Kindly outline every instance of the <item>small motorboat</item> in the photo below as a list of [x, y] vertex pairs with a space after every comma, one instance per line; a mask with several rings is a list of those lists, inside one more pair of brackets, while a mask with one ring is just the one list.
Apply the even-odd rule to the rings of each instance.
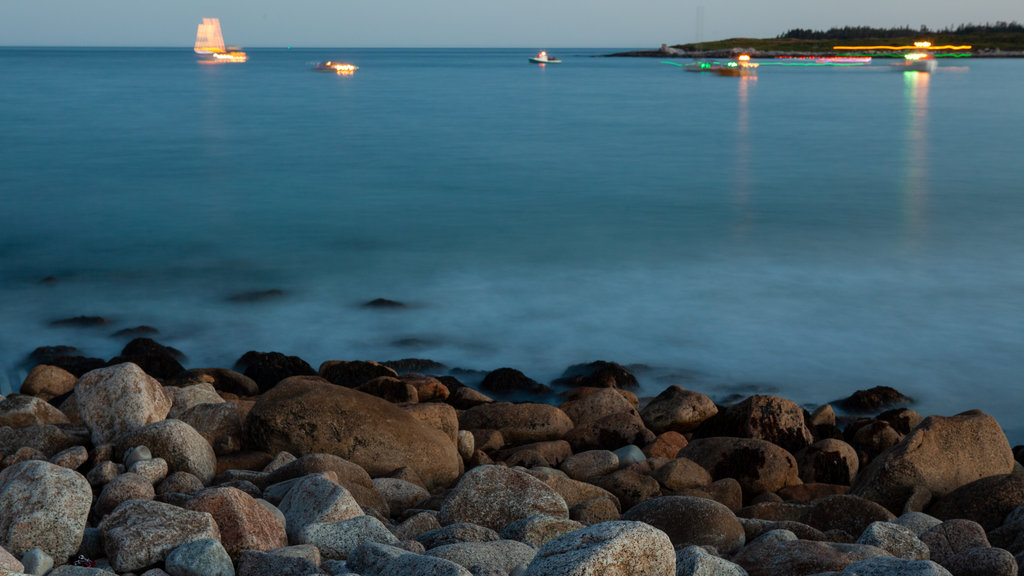
[[894, 65], [894, 69], [898, 71], [902, 71], [925, 72], [929, 73], [935, 71], [937, 67], [937, 61], [932, 53], [922, 52], [912, 52], [904, 55], [904, 60]]
[[546, 51], [541, 51], [535, 56], [528, 59], [532, 63], [546, 64], [551, 63], [561, 63], [561, 60], [555, 57], [548, 55]]
[[359, 67], [349, 63], [329, 61], [325, 61], [323, 62], [319, 62], [314, 65], [313, 69], [317, 71], [328, 72], [332, 72], [341, 75], [352, 75]]
[[756, 75], [756, 68], [760, 65], [757, 63], [750, 62], [750, 56], [746, 54], [742, 54], [735, 60], [728, 61], [721, 66], [712, 70], [722, 76], [751, 76]]
[[723, 66], [723, 63], [717, 61], [704, 59], [699, 59], [685, 65], [684, 70], [691, 72], [715, 72]]

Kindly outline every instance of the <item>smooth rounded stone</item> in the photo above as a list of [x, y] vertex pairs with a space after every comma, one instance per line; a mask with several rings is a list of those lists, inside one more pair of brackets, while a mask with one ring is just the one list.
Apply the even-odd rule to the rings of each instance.
[[297, 460], [297, 457], [289, 452], [285, 451], [280, 451], [263, 467], [262, 472], [268, 473], [272, 473]]
[[420, 503], [430, 497], [430, 493], [425, 488], [404, 480], [393, 478], [378, 478], [373, 480], [373, 484], [386, 501], [391, 514], [395, 516], [401, 516], [407, 509], [416, 507]]
[[80, 473], [43, 461], [33, 460], [15, 464], [0, 472], [0, 545], [13, 555], [19, 556], [34, 548], [39, 548], [54, 559], [63, 560], [76, 552], [82, 540], [92, 502], [92, 490], [87, 480]]
[[830, 427], [836, 425], [836, 414], [831, 404], [825, 404], [820, 406], [811, 413], [809, 423], [813, 429], [821, 426], [826, 426]]
[[746, 571], [742, 567], [723, 558], [709, 554], [702, 548], [698, 546], [689, 546], [679, 550], [676, 554], [676, 576], [748, 576]]
[[140, 475], [145, 478], [152, 484], [157, 484], [167, 477], [169, 467], [167, 462], [162, 458], [154, 458], [136, 462], [130, 466], [128, 472]]
[[524, 543], [513, 540], [498, 540], [487, 542], [472, 542], [456, 543], [432, 548], [426, 551], [426, 555], [448, 560], [467, 568], [477, 565], [508, 572], [519, 564], [529, 564], [537, 554], [536, 548]]
[[620, 467], [630, 466], [629, 465], [646, 461], [647, 458], [639, 447], [632, 445], [626, 445], [614, 451], [619, 460]]
[[[44, 551], [39, 548], [33, 548], [24, 554], [21, 559], [20, 566], [0, 560], [0, 568], [40, 576], [51, 570], [54, 566], [54, 559]], [[0, 553], [0, 557], [7, 552], [5, 551]]]
[[783, 487], [800, 484], [796, 460], [792, 454], [780, 447], [764, 440], [746, 438], [714, 437], [693, 440], [679, 452], [678, 456], [688, 458], [705, 468], [714, 479], [733, 478], [742, 486], [745, 501], [765, 492], [776, 492]]
[[871, 545], [881, 548], [893, 556], [909, 561], [926, 560], [930, 559], [930, 552], [927, 544], [918, 539], [917, 535], [910, 529], [893, 522], [873, 522], [863, 531], [856, 543]]
[[[218, 454], [226, 453], [227, 447], [233, 444], [240, 444], [242, 433], [242, 414], [236, 402], [223, 402], [217, 403], [203, 403], [195, 405], [182, 412], [179, 419], [191, 426], [205, 438], [215, 449]], [[216, 449], [221, 446], [221, 450]]]
[[460, 455], [464, 460], [468, 460], [472, 455], [475, 450], [475, 438], [473, 434], [466, 430], [459, 430], [457, 434], [457, 447]]
[[896, 444], [902, 439], [902, 435], [888, 422], [875, 420], [857, 429], [852, 438], [852, 445], [858, 449], [864, 451], [871, 460], [886, 449]]
[[216, 456], [211, 446], [194, 428], [179, 420], [167, 419], [135, 429], [120, 437], [117, 441], [115, 451], [122, 454], [129, 448], [142, 445], [149, 448], [154, 458], [162, 458], [167, 462], [169, 472], [183, 471], [191, 473], [208, 485], [213, 479], [216, 467]]
[[365, 542], [356, 547], [350, 554], [346, 560], [346, 568], [366, 576], [378, 575], [388, 564], [409, 552], [399, 547], [373, 542]]
[[37, 397], [21, 394], [12, 394], [0, 399], [0, 427], [5, 426], [13, 428], [23, 428], [29, 426], [45, 424], [68, 424], [69, 420], [65, 414], [45, 400]]
[[450, 396], [451, 392], [447, 385], [437, 378], [420, 374], [408, 373], [399, 375], [399, 379], [413, 386], [417, 392], [420, 403], [438, 403], [443, 402]]
[[341, 521], [364, 515], [364, 512], [348, 490], [320, 474], [313, 474], [299, 479], [288, 491], [278, 507], [286, 518], [286, 530], [289, 541], [298, 541], [306, 526], [316, 523], [328, 523]]
[[621, 504], [623, 509], [628, 509], [650, 499], [662, 496], [660, 485], [656, 480], [649, 476], [627, 468], [602, 476], [591, 478], [589, 482], [608, 491], [614, 495]]
[[49, 459], [50, 463], [69, 469], [76, 470], [82, 466], [87, 462], [89, 457], [88, 450], [83, 446], [73, 446], [54, 455]]
[[821, 483], [804, 483], [779, 489], [776, 493], [786, 502], [802, 504], [808, 504], [825, 497], [837, 495], [847, 494], [849, 490], [849, 485], [841, 485]]
[[72, 392], [78, 378], [66, 370], [58, 367], [44, 364], [38, 364], [27, 375], [20, 388], [20, 393], [37, 397], [45, 401]]
[[142, 573], [140, 576], [171, 576], [167, 572], [161, 569], [157, 568], [153, 568]]
[[963, 551], [973, 548], [990, 546], [985, 531], [978, 523], [969, 520], [955, 519], [946, 521], [920, 535], [919, 539], [929, 547], [931, 560], [946, 565], [948, 560]]
[[111, 367], [92, 370], [81, 377], [75, 387], [75, 396], [79, 415], [90, 431], [94, 445], [115, 441], [124, 434], [141, 427], [163, 420], [171, 409], [171, 401], [158, 381], [147, 374], [137, 365], [130, 363], [123, 363]]
[[606, 497], [597, 497], [579, 503], [570, 508], [569, 514], [569, 518], [587, 526], [620, 519], [620, 513], [618, 501], [614, 497], [610, 498]]
[[451, 441], [453, 445], [457, 445], [459, 426], [458, 416], [455, 408], [447, 404], [439, 402], [428, 402], [416, 404], [403, 404], [399, 407], [420, 422], [441, 432]]
[[948, 570], [933, 561], [925, 560], [913, 561], [885, 556], [880, 556], [863, 560], [850, 564], [837, 574], [844, 576], [952, 576]]
[[706, 486], [712, 483], [711, 475], [702, 466], [684, 457], [680, 457], [672, 460], [656, 469], [651, 475], [666, 491], [676, 491]]
[[481, 466], [467, 472], [444, 500], [438, 515], [439, 522], [444, 525], [460, 522], [471, 522], [499, 531], [515, 520], [541, 514], [563, 518], [568, 518], [568, 508], [565, 501], [558, 493], [543, 482], [523, 471], [496, 466]]
[[703, 437], [714, 436], [735, 436], [765, 440], [781, 447], [791, 452], [795, 452], [813, 443], [813, 435], [805, 423], [804, 410], [793, 401], [773, 395], [753, 395], [739, 403], [728, 407], [724, 412], [710, 422], [712, 430], [708, 433], [703, 428], [697, 433]]
[[[460, 565], [445, 559], [424, 555], [407, 553], [388, 563], [376, 576], [472, 576], [472, 573]], [[370, 576], [375, 573], [368, 573], [364, 572], [361, 576]]]
[[688, 442], [685, 436], [673, 431], [668, 431], [660, 434], [656, 437], [655, 441], [644, 446], [643, 451], [648, 458], [652, 458], [659, 457], [669, 459], [674, 459], [680, 450], [686, 446]]
[[888, 422], [894, 429], [902, 435], [906, 435], [920, 424], [924, 419], [922, 415], [912, 409], [904, 408], [899, 408], [886, 411], [878, 415], [876, 419], [882, 421]]
[[986, 547], [977, 547], [964, 550], [947, 559], [943, 564], [954, 576], [1018, 576], [1018, 564], [1012, 553], [1000, 548]]
[[929, 530], [941, 524], [943, 521], [922, 512], [906, 512], [891, 522], [910, 529], [918, 537]]
[[500, 535], [493, 529], [467, 522], [460, 522], [422, 533], [415, 538], [419, 542], [427, 549], [458, 543], [469, 542], [489, 542], [501, 539]]
[[580, 398], [562, 403], [559, 408], [569, 416], [575, 426], [591, 423], [611, 414], [622, 413], [633, 413], [638, 414], [636, 408], [615, 389], [607, 388], [602, 388]]
[[[724, 553], [731, 554], [745, 544], [745, 532], [742, 525], [732, 511], [715, 501], [699, 498], [683, 496], [664, 496], [659, 498], [648, 500], [626, 511], [622, 516], [622, 520], [640, 521], [645, 522], [665, 532], [674, 546], [678, 548], [694, 545], [710, 545]], [[685, 518], [686, 522], [681, 522], [680, 518]]]
[[397, 378], [398, 374], [395, 370], [377, 362], [369, 361], [325, 361], [320, 366], [318, 371], [320, 376], [333, 384], [350, 388], [355, 388], [369, 381], [382, 376]]
[[552, 392], [551, 388], [528, 377], [520, 371], [512, 368], [499, 368], [486, 374], [478, 387], [485, 392], [508, 393], [548, 394]]
[[619, 469], [619, 458], [616, 453], [608, 450], [588, 450], [574, 454], [562, 462], [559, 468], [567, 474], [570, 478], [581, 481], [590, 478], [607, 474]]
[[437, 520], [435, 513], [423, 511], [415, 514], [411, 516], [392, 528], [392, 531], [399, 540], [415, 540], [421, 535], [427, 532], [440, 529], [440, 524]]
[[738, 517], [752, 518], [771, 521], [795, 521], [802, 522], [810, 509], [810, 505], [804, 504], [784, 502], [766, 502], [743, 507], [736, 512]]
[[463, 386], [451, 391], [450, 395], [447, 399], [447, 403], [459, 410], [466, 410], [480, 405], [494, 402], [494, 399], [478, 391], [467, 386]]
[[268, 475], [265, 481], [267, 486], [321, 472], [333, 472], [337, 477], [338, 484], [346, 488], [360, 505], [373, 508], [385, 515], [390, 515], [387, 501], [379, 491], [368, 473], [361, 466], [333, 454], [317, 453], [303, 456], [279, 467]]
[[153, 458], [152, 453], [148, 447], [143, 445], [130, 448], [124, 452], [123, 463], [126, 468], [129, 469], [137, 462], [149, 460]]
[[1012, 472], [1014, 465], [1013, 454], [1005, 435], [994, 418], [974, 409], [952, 417], [930, 416], [895, 446], [879, 456], [861, 470], [851, 490], [852, 494], [878, 502], [892, 511], [900, 511], [915, 487], [925, 487], [937, 496], [943, 496], [980, 478]]
[[522, 576], [624, 576], [638, 574], [649, 576], [676, 576], [675, 551], [669, 538], [665, 533], [643, 522], [613, 521], [594, 525], [559, 537], [550, 541], [538, 550], [536, 556]]
[[155, 492], [159, 495], [169, 493], [193, 494], [203, 489], [204, 485], [202, 481], [193, 474], [183, 471], [178, 471], [168, 474], [156, 487]]
[[234, 576], [235, 572], [232, 560], [223, 546], [216, 539], [206, 538], [183, 544], [174, 549], [167, 557], [165, 561], [165, 571], [171, 576]]
[[96, 518], [100, 519], [110, 513], [120, 504], [129, 500], [152, 500], [155, 496], [155, 490], [148, 478], [135, 473], [127, 472], [116, 477], [104, 486], [96, 500], [94, 511]]
[[248, 377], [233, 370], [222, 368], [199, 368], [185, 371], [177, 375], [170, 384], [181, 387], [202, 383], [210, 383], [218, 391], [233, 394], [244, 397], [259, 395], [259, 388], [255, 381]]
[[370, 516], [360, 516], [347, 520], [328, 523], [314, 523], [305, 527], [297, 541], [303, 543], [314, 544], [320, 551], [324, 558], [335, 560], [343, 560], [363, 542], [376, 542], [384, 544], [398, 544], [398, 538], [380, 521]]
[[288, 540], [284, 524], [277, 515], [250, 495], [235, 488], [227, 487], [216, 487], [203, 490], [195, 494], [188, 502], [187, 509], [198, 512], [208, 512], [214, 519], [220, 530], [220, 541], [230, 558], [234, 560], [239, 558], [243, 550], [257, 550], [266, 551], [288, 546]]
[[245, 426], [247, 437], [255, 449], [276, 453], [283, 450], [299, 455], [323, 453], [336, 455], [361, 467], [371, 476], [384, 476], [401, 467], [408, 466], [416, 470], [430, 490], [448, 487], [459, 475], [461, 462], [454, 443], [442, 432], [417, 420], [399, 407], [379, 398], [332, 384], [318, 377], [292, 377], [281, 382], [271, 390], [261, 395], [246, 417]]
[[577, 426], [568, 432], [563, 438], [571, 444], [574, 451], [578, 452], [589, 449], [605, 449], [614, 450], [629, 444], [645, 445], [655, 440], [656, 435], [646, 427], [642, 419], [636, 413], [618, 413], [609, 415], [587, 424]]
[[956, 519], [968, 519], [980, 523], [987, 532], [994, 530], [1003, 524], [1008, 514], [1024, 504], [1024, 474], [1013, 473], [982, 478], [961, 487], [934, 502], [927, 510], [930, 514], [941, 520]]
[[47, 424], [41, 424], [20, 428], [0, 427], [0, 454], [12, 454], [22, 448], [31, 448], [40, 452], [47, 457], [74, 446], [83, 444], [88, 441], [87, 437], [83, 438], [73, 434], [70, 428]]
[[724, 505], [731, 510], [740, 510], [743, 505], [743, 497], [742, 488], [737, 480], [730, 478], [725, 478], [715, 481], [706, 486], [684, 489], [685, 490], [672, 491], [670, 495], [692, 496], [710, 499], [718, 502]]
[[390, 376], [379, 376], [368, 381], [354, 388], [354, 389], [377, 397], [388, 401], [397, 404], [409, 402], [419, 402], [418, 390], [411, 384], [403, 381], [396, 377]]
[[271, 552], [252, 550], [243, 551], [237, 563], [236, 576], [307, 576], [320, 574], [318, 562], [307, 557], [282, 554], [277, 551]]
[[249, 351], [236, 361], [234, 369], [255, 381], [261, 394], [270, 390], [282, 381], [290, 377], [316, 376], [316, 373], [310, 365], [297, 356], [287, 356], [278, 352], [265, 352]]
[[[574, 454], [568, 442], [561, 440], [554, 440], [527, 444], [501, 450], [495, 455], [496, 459], [505, 461], [510, 466], [517, 466], [516, 462], [533, 458], [544, 462], [543, 467], [553, 467], [558, 466], [565, 460]], [[533, 466], [523, 466], [529, 468]]]
[[32, 460], [48, 461], [47, 455], [35, 449], [27, 447], [23, 447], [18, 449], [14, 454], [11, 454], [3, 458], [2, 462], [0, 462], [0, 469], [7, 467], [20, 462]]
[[554, 383], [560, 386], [566, 386], [578, 388], [612, 388], [616, 389], [629, 388], [636, 388], [640, 385], [634, 375], [625, 367], [617, 363], [604, 361], [596, 361], [588, 363], [572, 365], [564, 371], [562, 375]]
[[211, 514], [186, 510], [172, 505], [154, 501], [130, 500], [119, 505], [112, 513], [105, 517], [100, 527], [106, 553], [111, 565], [118, 573], [139, 571], [164, 561], [169, 553], [182, 544], [206, 538], [220, 539], [218, 527]]
[[561, 495], [569, 508], [581, 502], [599, 497], [605, 497], [615, 501], [615, 507], [619, 507], [618, 498], [608, 491], [604, 489], [589, 483], [571, 479], [563, 471], [544, 467], [538, 467], [526, 471], [531, 475], [545, 483]]
[[839, 571], [848, 565], [868, 558], [888, 555], [882, 550], [872, 546], [801, 540], [788, 540], [760, 539], [745, 546], [731, 560], [744, 568], [750, 576], [790, 576], [807, 575], [831, 571]]
[[[4, 573], [13, 572], [19, 574], [25, 573], [27, 569], [25, 565], [1, 546], [0, 547], [0, 573]], [[32, 551], [31, 550], [23, 555], [23, 559], [27, 558]]]
[[825, 531], [836, 529], [842, 530], [852, 535], [859, 535], [873, 522], [895, 520], [895, 516], [882, 506], [869, 500], [849, 495], [834, 495], [814, 501], [801, 521], [820, 530]]
[[528, 544], [538, 549], [549, 541], [564, 534], [584, 528], [583, 524], [573, 520], [561, 518], [553, 518], [549, 516], [537, 515], [528, 518], [524, 518], [511, 523], [499, 534], [503, 539], [514, 540]]
[[475, 450], [481, 450], [488, 453], [493, 453], [503, 448], [506, 444], [504, 437], [500, 430], [490, 429], [470, 429], [469, 432], [474, 435]]
[[837, 439], [828, 438], [819, 441], [801, 450], [794, 455], [797, 461], [799, 472], [799, 476], [804, 483], [824, 483], [845, 485], [849, 486], [856, 477], [859, 467], [859, 458], [855, 449], [847, 443]]
[[572, 420], [558, 408], [547, 404], [495, 402], [470, 408], [459, 415], [459, 428], [470, 430], [479, 429], [500, 430], [506, 444], [519, 444], [562, 439], [574, 426]]
[[658, 434], [668, 431], [674, 431], [682, 434], [693, 431], [703, 422], [718, 413], [718, 409], [710, 398], [703, 394], [685, 389], [676, 385], [667, 388], [641, 410], [640, 414], [647, 427]]
[[164, 389], [172, 401], [172, 406], [166, 418], [181, 419], [182, 414], [195, 406], [203, 404], [214, 404], [225, 403], [225, 401], [211, 384], [203, 382], [183, 387], [168, 386]]

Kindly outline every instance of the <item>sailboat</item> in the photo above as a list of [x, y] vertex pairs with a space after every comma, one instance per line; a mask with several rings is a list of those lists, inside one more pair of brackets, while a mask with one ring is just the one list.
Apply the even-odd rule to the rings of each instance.
[[203, 18], [202, 22], [198, 25], [194, 50], [196, 54], [202, 57], [204, 61], [229, 62], [244, 62], [248, 59], [246, 53], [237, 47], [225, 47], [220, 25], [219, 18]]

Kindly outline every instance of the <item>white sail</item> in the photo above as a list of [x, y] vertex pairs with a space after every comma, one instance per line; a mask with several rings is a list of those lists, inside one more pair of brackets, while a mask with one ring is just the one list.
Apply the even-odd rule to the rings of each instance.
[[198, 54], [204, 54], [225, 53], [225, 46], [218, 18], [205, 18], [198, 26], [194, 51]]

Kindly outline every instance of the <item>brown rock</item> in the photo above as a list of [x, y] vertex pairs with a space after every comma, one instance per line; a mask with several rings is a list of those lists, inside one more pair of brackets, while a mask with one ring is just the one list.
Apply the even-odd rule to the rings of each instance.
[[499, 451], [495, 457], [499, 460], [506, 461], [510, 466], [514, 466], [517, 460], [516, 455], [527, 451], [535, 453], [539, 457], [545, 462], [544, 466], [551, 467], [558, 467], [565, 460], [573, 455], [569, 443], [564, 440], [558, 440], [554, 441], [539, 442], [506, 449]]
[[34, 367], [25, 378], [20, 389], [21, 393], [38, 397], [43, 400], [49, 400], [55, 397], [71, 392], [74, 388], [77, 378], [69, 372], [59, 367], [41, 364]]
[[859, 469], [859, 460], [856, 450], [851, 446], [841, 440], [831, 438], [818, 441], [796, 453], [800, 478], [804, 483], [822, 483], [850, 485], [855, 477]]
[[449, 438], [452, 443], [457, 445], [458, 441], [459, 422], [456, 411], [451, 405], [434, 402], [424, 404], [401, 404], [400, 407], [420, 422], [440, 431]]
[[561, 386], [601, 388], [605, 387], [614, 388], [636, 389], [639, 385], [635, 377], [624, 367], [616, 363], [603, 361], [598, 361], [587, 364], [577, 364], [569, 367], [555, 383]]
[[119, 437], [115, 449], [115, 454], [124, 454], [128, 450], [137, 446], [147, 446], [155, 458], [162, 458], [167, 462], [169, 472], [186, 471], [201, 479], [207, 485], [213, 480], [216, 464], [216, 456], [212, 447], [196, 430], [187, 424], [178, 420], [163, 420], [131, 431]]
[[289, 480], [323, 472], [334, 472], [337, 483], [348, 491], [359, 505], [369, 507], [379, 511], [386, 516], [391, 514], [384, 498], [377, 489], [367, 472], [359, 465], [332, 454], [317, 453], [319, 454], [309, 454], [283, 465], [269, 474], [265, 481], [268, 486]]
[[134, 364], [124, 363], [106, 368], [96, 369], [82, 376], [76, 385], [75, 394], [79, 415], [88, 427], [95, 445], [115, 441], [119, 436], [136, 429], [163, 420], [171, 409], [171, 401], [159, 383]]
[[623, 508], [627, 510], [642, 502], [662, 495], [659, 483], [654, 479], [630, 469], [623, 469], [606, 475], [590, 478], [589, 482], [608, 491], [617, 497]]
[[611, 388], [600, 388], [577, 399], [565, 402], [559, 406], [572, 420], [576, 426], [592, 423], [608, 415], [620, 413], [631, 413], [639, 415], [635, 407], [616, 390]]
[[69, 423], [67, 416], [43, 399], [33, 396], [22, 394], [12, 394], [0, 399], [0, 427], [5, 426], [13, 428], [23, 428], [29, 426], [47, 424], [65, 424]]
[[592, 449], [601, 449], [614, 450], [629, 445], [646, 445], [655, 439], [655, 434], [645, 427], [643, 420], [636, 413], [616, 413], [601, 418], [588, 424], [577, 426], [565, 434], [565, 438], [572, 446], [574, 451], [582, 451]]
[[[542, 441], [562, 439], [572, 428], [572, 422], [566, 414], [556, 407], [548, 404], [495, 402], [478, 406], [465, 411], [459, 417], [460, 428], [469, 430], [480, 429], [500, 430], [506, 444], [523, 444]], [[478, 438], [477, 445], [486, 451], [481, 445]]]
[[547, 394], [552, 392], [551, 388], [528, 377], [520, 371], [512, 368], [500, 368], [487, 374], [480, 384], [480, 389], [487, 392], [504, 393], [516, 393]]
[[354, 388], [377, 377], [386, 376], [397, 378], [398, 374], [394, 370], [376, 362], [368, 361], [326, 361], [319, 366], [319, 375], [328, 381], [336, 385]]
[[234, 394], [243, 397], [254, 396], [259, 393], [259, 387], [253, 379], [233, 370], [221, 368], [201, 368], [188, 370], [179, 374], [169, 385], [182, 387], [202, 383], [210, 383], [218, 392]]
[[659, 482], [666, 491], [676, 491], [706, 486], [712, 482], [711, 475], [700, 465], [686, 458], [681, 457], [670, 461], [666, 464], [658, 468], [652, 473], [652, 477]]
[[480, 392], [468, 387], [463, 386], [453, 390], [447, 400], [447, 402], [459, 410], [466, 410], [477, 406], [494, 402], [492, 398]]
[[288, 541], [284, 526], [269, 509], [260, 504], [250, 495], [232, 487], [217, 487], [203, 490], [194, 495], [187, 504], [187, 510], [210, 513], [220, 530], [220, 542], [233, 560], [237, 560], [245, 550], [269, 551], [287, 546]]
[[620, 516], [619, 507], [615, 499], [598, 497], [578, 503], [569, 509], [569, 517], [573, 520], [585, 525], [592, 525], [612, 521], [619, 520]]
[[694, 430], [704, 421], [717, 414], [718, 410], [710, 398], [705, 395], [673, 385], [662, 392], [646, 406], [641, 411], [641, 416], [648, 427], [657, 434], [669, 431], [684, 433]]
[[743, 567], [750, 576], [804, 576], [832, 571], [837, 572], [852, 563], [869, 558], [886, 555], [885, 551], [873, 546], [801, 540], [783, 541], [768, 540], [751, 543], [739, 551], [732, 560]]
[[609, 450], [588, 450], [574, 454], [561, 463], [561, 469], [571, 478], [575, 480], [582, 480], [615, 472], [619, 467], [619, 458], [615, 453]]
[[560, 518], [568, 518], [568, 509], [564, 500], [560, 495], [544, 483], [523, 471], [496, 466], [482, 466], [467, 472], [446, 498], [437, 517], [442, 526], [466, 521], [500, 531], [513, 521], [539, 514]]
[[1000, 527], [1008, 515], [1019, 506], [1024, 505], [1024, 474], [1014, 473], [983, 478], [963, 486], [941, 498], [928, 509], [928, 513], [942, 520], [965, 519], [977, 522], [988, 532]]
[[911, 403], [912, 400], [893, 388], [885, 386], [880, 386], [865, 390], [859, 390], [847, 398], [839, 401], [838, 405], [844, 410], [855, 413], [874, 413], [880, 410], [894, 406]]
[[[742, 547], [745, 542], [745, 535], [743, 527], [732, 511], [718, 503], [708, 499], [680, 496], [665, 496], [645, 501], [631, 508], [622, 515], [622, 519], [645, 522], [665, 532], [669, 537], [673, 545], [677, 549], [692, 545], [705, 546], [713, 546], [721, 553], [730, 554]], [[685, 518], [686, 522], [681, 522], [680, 518]]]
[[450, 395], [450, 391], [446, 385], [436, 378], [419, 374], [403, 374], [398, 377], [403, 381], [413, 386], [417, 391], [419, 402], [438, 402], [445, 401]]
[[616, 510], [620, 509], [618, 498], [605, 489], [589, 483], [571, 479], [561, 472], [548, 468], [535, 468], [527, 472], [542, 481], [561, 495], [567, 505], [571, 508], [582, 502], [597, 498], [606, 498], [614, 503]]
[[963, 551], [947, 560], [944, 565], [954, 576], [1018, 576], [1018, 565], [1012, 553], [1002, 549], [989, 547], [975, 547]]
[[678, 456], [685, 457], [704, 467], [714, 479], [735, 478], [743, 488], [745, 501], [765, 492], [776, 492], [783, 487], [800, 484], [795, 458], [786, 450], [767, 441], [747, 438], [716, 437], [693, 440], [679, 452]]
[[919, 539], [929, 547], [931, 560], [944, 565], [952, 558], [962, 552], [972, 548], [990, 546], [984, 530], [978, 523], [969, 520], [955, 519], [946, 521], [928, 530], [919, 536]]
[[411, 384], [392, 376], [379, 376], [360, 385], [354, 388], [357, 390], [383, 399], [396, 404], [407, 403], [414, 403], [419, 402], [419, 396], [415, 387]]
[[871, 460], [885, 450], [896, 444], [902, 439], [902, 435], [898, 432], [887, 422], [875, 420], [858, 428], [853, 437], [853, 445], [856, 449], [864, 451]]
[[182, 544], [208, 538], [219, 540], [218, 527], [210, 514], [190, 511], [168, 504], [153, 501], [129, 500], [116, 508], [100, 525], [105, 550], [112, 566], [118, 573], [137, 572], [162, 562], [170, 552]]
[[822, 531], [826, 531], [838, 529], [857, 537], [872, 523], [878, 521], [892, 521], [896, 518], [892, 513], [877, 503], [851, 495], [835, 495], [823, 498], [812, 503], [810, 508], [804, 517], [803, 522]]
[[97, 521], [113, 511], [120, 504], [129, 500], [152, 500], [155, 496], [154, 485], [146, 478], [136, 473], [128, 472], [117, 476], [104, 486], [94, 505], [94, 515]]
[[846, 494], [849, 490], [849, 486], [821, 483], [806, 483], [800, 485], [790, 486], [780, 489], [777, 493], [784, 501], [798, 503], [809, 503], [818, 499], [840, 494]]
[[234, 444], [240, 444], [242, 435], [242, 422], [240, 413], [237, 404], [230, 402], [198, 404], [184, 411], [179, 418], [198, 432], [215, 450], [216, 454], [229, 453], [222, 450], [218, 451], [217, 447], [232, 444], [221, 439], [235, 439]]
[[653, 442], [643, 447], [644, 454], [649, 458], [662, 457], [662, 458], [673, 459], [680, 450], [686, 446], [688, 442], [685, 436], [677, 432], [671, 431], [660, 433]]
[[722, 504], [731, 510], [739, 510], [743, 504], [743, 497], [741, 485], [734, 479], [730, 478], [725, 478], [715, 481], [706, 486], [691, 488], [673, 492], [673, 495], [691, 496], [705, 498], [713, 500]]

